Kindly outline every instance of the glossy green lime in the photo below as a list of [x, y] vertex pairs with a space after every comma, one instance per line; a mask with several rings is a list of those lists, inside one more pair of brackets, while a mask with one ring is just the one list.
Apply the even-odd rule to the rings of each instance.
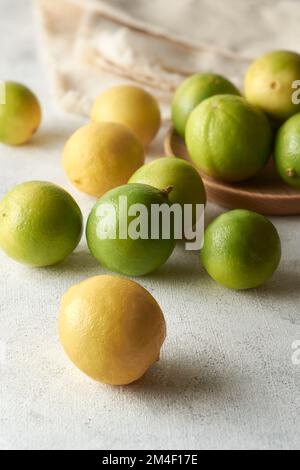
[[[158, 239], [151, 239], [152, 228], [151, 209], [153, 205], [160, 206], [166, 203], [169, 207], [168, 194], [150, 186], [142, 184], [129, 184], [111, 190], [98, 200], [90, 214], [87, 225], [86, 233], [89, 249], [96, 259], [105, 267], [112, 271], [131, 276], [142, 276], [154, 271], [166, 262], [172, 253], [175, 246], [174, 236], [171, 232], [168, 239], [163, 239], [160, 229], [158, 233]], [[137, 220], [141, 215], [143, 211], [146, 215], [144, 223], [136, 224]], [[131, 227], [140, 234], [135, 240], [132, 236]], [[134, 214], [128, 212], [133, 210]]]
[[21, 263], [36, 267], [50, 266], [60, 262], [73, 252], [81, 239], [83, 224], [81, 211], [74, 199], [63, 189], [51, 183], [36, 181], [20, 184], [6, 194], [0, 204], [0, 247], [8, 256]]
[[178, 88], [174, 96], [172, 103], [172, 118], [173, 124], [177, 132], [183, 137], [185, 136], [186, 123], [192, 111], [202, 102], [206, 99], [219, 94], [227, 94], [240, 95], [239, 90], [228, 80], [222, 76], [211, 73], [193, 75], [185, 80]]
[[297, 189], [300, 189], [300, 114], [296, 114], [283, 124], [278, 133], [276, 139], [274, 156], [277, 169], [282, 179], [290, 186]]
[[271, 155], [272, 143], [272, 133], [269, 121], [261, 111], [247, 103], [243, 98], [231, 95], [219, 95], [206, 100], [193, 111], [187, 123], [186, 136], [186, 143], [191, 158], [198, 168], [211, 177], [232, 183], [247, 180], [254, 176], [265, 166]]
[[214, 280], [228, 288], [232, 289], [241, 290], [254, 288], [259, 286], [266, 282], [274, 273], [278, 267], [281, 257], [281, 244], [278, 232], [274, 226], [268, 219], [261, 215], [247, 210], [235, 210], [226, 213], [220, 216], [209, 225], [205, 233], [204, 244], [201, 255], [204, 266], [208, 273]]
[[197, 170], [189, 163], [180, 158], [170, 157], [161, 157], [139, 168], [130, 179], [128, 183], [140, 183], [149, 185], [162, 190], [169, 187], [173, 187], [169, 195], [169, 200], [170, 204], [180, 204], [184, 210], [184, 205], [189, 204], [193, 206], [194, 224], [196, 221], [196, 205], [206, 205], [207, 198], [205, 188], [201, 177]]

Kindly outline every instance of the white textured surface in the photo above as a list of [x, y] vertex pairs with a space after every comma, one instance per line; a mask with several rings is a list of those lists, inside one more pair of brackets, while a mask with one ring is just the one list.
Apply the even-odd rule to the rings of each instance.
[[[94, 383], [79, 373], [66, 359], [58, 342], [56, 327], [60, 297], [70, 285], [103, 271], [88, 253], [84, 241], [77, 252], [59, 267], [34, 271], [20, 266], [0, 255], [0, 448], [100, 449], [157, 448], [179, 449], [228, 448], [243, 449], [300, 448], [300, 367], [292, 364], [292, 343], [300, 338], [300, 286], [299, 219], [274, 219], [283, 240], [283, 259], [280, 269], [271, 282], [262, 288], [251, 292], [233, 294], [212, 282], [202, 270], [198, 253], [185, 253], [180, 247], [167, 265], [158, 272], [140, 281], [159, 301], [165, 313], [168, 325], [168, 335], [161, 361], [138, 383], [126, 388], [111, 388]], [[94, 201], [75, 192], [68, 185], [60, 165], [60, 155], [65, 139], [81, 122], [55, 111], [48, 93], [47, 78], [37, 59], [34, 44], [33, 25], [28, 2], [17, 0], [1, 0], [0, 13], [1, 48], [0, 67], [2, 77], [21, 80], [36, 90], [41, 98], [44, 110], [44, 122], [40, 132], [31, 144], [19, 149], [0, 147], [0, 196], [17, 183], [32, 179], [49, 179], [70, 189], [86, 213]], [[208, 206], [208, 219], [219, 211], [216, 207]]]

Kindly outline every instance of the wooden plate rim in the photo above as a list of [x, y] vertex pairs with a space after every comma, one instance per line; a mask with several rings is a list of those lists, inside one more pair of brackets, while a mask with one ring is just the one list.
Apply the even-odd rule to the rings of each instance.
[[[254, 192], [240, 186], [237, 188], [228, 184], [221, 182], [210, 177], [198, 170], [207, 185], [211, 188], [217, 189], [224, 192], [225, 189], [227, 194], [235, 195], [237, 190], [242, 194], [247, 197], [250, 195], [262, 200], [269, 199], [274, 199], [275, 195], [258, 192]], [[190, 158], [183, 155], [175, 155], [172, 146], [171, 142], [175, 132], [175, 129], [171, 126], [168, 131], [165, 138], [164, 143], [164, 148], [167, 155], [175, 157], [180, 157], [188, 161], [193, 164]], [[288, 194], [280, 193], [276, 195], [276, 199], [286, 200], [292, 202], [300, 202], [300, 190], [298, 193], [295, 189], [295, 193]], [[293, 188], [289, 188], [287, 185], [287, 189], [293, 191]], [[176, 135], [177, 138], [182, 138], [178, 135]], [[185, 154], [188, 155], [187, 149]], [[181, 143], [185, 146], [184, 142]], [[300, 212], [300, 206], [299, 208], [299, 214]]]

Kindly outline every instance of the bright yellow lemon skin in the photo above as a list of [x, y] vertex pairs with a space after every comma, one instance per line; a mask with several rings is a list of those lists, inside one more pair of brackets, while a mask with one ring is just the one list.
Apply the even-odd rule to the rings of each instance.
[[131, 130], [146, 147], [152, 141], [158, 132], [161, 125], [161, 115], [158, 103], [153, 96], [143, 89], [135, 86], [122, 85], [110, 88], [100, 95], [96, 100], [93, 106], [91, 114], [91, 119], [96, 122], [116, 122], [122, 124]]
[[125, 184], [134, 172], [144, 164], [145, 159], [145, 155], [143, 146], [133, 133], [123, 126], [115, 123], [95, 123], [94, 122], [86, 125], [75, 132], [68, 141], [65, 147], [63, 155], [63, 166], [70, 180], [76, 188], [85, 193], [98, 198], [108, 191], [114, 188]]
[[62, 298], [59, 322], [59, 334], [61, 342], [66, 353], [74, 364], [84, 373], [96, 381], [111, 385], [127, 385], [141, 378], [152, 364], [159, 360], [161, 348], [166, 336], [166, 326], [163, 314], [158, 304], [149, 292], [135, 282], [118, 277], [108, 276], [96, 276], [72, 287]]

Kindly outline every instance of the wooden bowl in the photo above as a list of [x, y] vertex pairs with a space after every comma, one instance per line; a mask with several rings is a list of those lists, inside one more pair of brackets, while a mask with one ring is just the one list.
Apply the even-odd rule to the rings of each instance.
[[[254, 178], [246, 182], [235, 184], [229, 184], [209, 177], [199, 171], [203, 179], [208, 195], [208, 200], [227, 208], [234, 209], [245, 209], [252, 210], [267, 215], [287, 216], [288, 215], [300, 215], [300, 191], [289, 187], [279, 177], [271, 160], [269, 165], [258, 175]], [[167, 134], [165, 140], [165, 153], [170, 156], [180, 157], [192, 163], [184, 141], [172, 127]]]

